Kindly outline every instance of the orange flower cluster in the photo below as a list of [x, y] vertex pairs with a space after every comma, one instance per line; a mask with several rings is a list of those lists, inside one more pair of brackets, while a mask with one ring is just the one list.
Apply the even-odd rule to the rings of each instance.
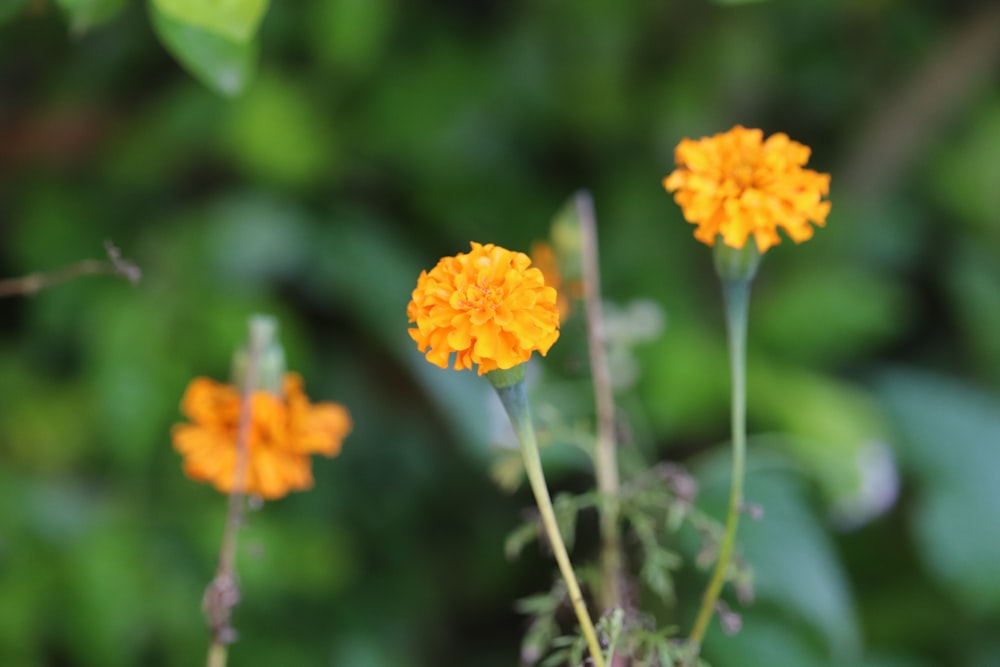
[[471, 242], [471, 252], [444, 258], [429, 272], [422, 271], [407, 310], [409, 322], [417, 325], [408, 331], [430, 363], [447, 369], [451, 355], [455, 354], [454, 370], [471, 369], [476, 363], [479, 375], [498, 369], [510, 369], [528, 360], [535, 349], [544, 356], [559, 336], [559, 314], [556, 307], [557, 291], [545, 285], [541, 270], [533, 267], [527, 255], [490, 244]]
[[812, 237], [813, 231], [810, 222], [823, 227], [831, 205], [822, 199], [829, 192], [830, 176], [803, 168], [810, 156], [810, 149], [780, 132], [763, 141], [763, 131], [736, 126], [730, 131], [696, 141], [684, 138], [675, 150], [676, 169], [662, 181], [665, 189], [672, 192], [687, 221], [699, 225], [694, 237], [709, 245], [714, 245], [717, 235], [721, 233], [726, 246], [742, 248], [751, 234], [761, 254], [780, 241], [777, 230], [780, 226], [796, 244]]
[[[249, 455], [244, 492], [268, 499], [281, 498], [290, 491], [306, 489], [313, 485], [310, 454], [334, 456], [339, 453], [342, 440], [352, 429], [351, 417], [343, 406], [333, 403], [312, 404], [304, 393], [302, 378], [294, 373], [285, 373], [283, 398], [265, 391], [256, 391], [252, 397], [252, 421], [248, 442]], [[236, 445], [241, 394], [234, 387], [201, 376], [190, 383], [182, 399], [181, 410], [193, 422], [175, 425], [172, 431], [173, 446], [184, 456], [184, 473], [192, 479], [212, 483], [219, 491], [230, 493], [233, 488], [237, 456]]]

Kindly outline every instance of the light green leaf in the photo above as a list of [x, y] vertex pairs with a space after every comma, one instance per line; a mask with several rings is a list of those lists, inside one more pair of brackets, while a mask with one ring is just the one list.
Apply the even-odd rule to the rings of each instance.
[[336, 166], [335, 161], [340, 153], [329, 120], [317, 110], [317, 106], [306, 87], [298, 85], [291, 79], [262, 72], [241, 97], [239, 104], [231, 105], [226, 130], [221, 136], [223, 150], [243, 169], [255, 178], [287, 187], [307, 187], [320, 181], [328, 182]]
[[[859, 655], [861, 642], [848, 582], [831, 539], [823, 529], [823, 521], [811, 505], [808, 490], [797, 475], [784, 463], [758, 448], [750, 448], [745, 500], [760, 505], [765, 513], [760, 520], [742, 519], [737, 537], [739, 553], [753, 573], [756, 602], [753, 607], [732, 609], [745, 616], [745, 629], [735, 637], [713, 641], [711, 634], [722, 632], [714, 622], [705, 646], [738, 644], [755, 657], [734, 661], [709, 657], [709, 662], [718, 667], [729, 665], [788, 665], [853, 664]], [[721, 516], [728, 490], [729, 456], [721, 456], [713, 460], [702, 475], [703, 504], [713, 509], [714, 516]], [[778, 651], [782, 645], [801, 661], [770, 661], [770, 651]], [[764, 619], [764, 608], [781, 609], [780, 618]], [[773, 645], [769, 645], [752, 627], [754, 623], [761, 623], [760, 633], [772, 635]], [[818, 649], [805, 638], [822, 636], [822, 647]], [[724, 598], [731, 599], [733, 594], [727, 589]]]
[[[111, 19], [123, 9], [125, 4], [125, 0], [58, 0], [59, 5], [68, 17], [71, 31], [75, 34], [79, 35], [98, 25]], [[1, 15], [5, 10], [0, 10]]]
[[836, 363], [883, 344], [906, 328], [910, 310], [906, 294], [897, 284], [874, 272], [856, 268], [820, 265], [812, 267], [798, 267], [794, 280], [778, 281], [766, 284], [754, 297], [753, 309], [752, 343], [762, 344], [787, 359], [800, 361], [811, 365]]
[[178, 22], [200, 27], [209, 32], [237, 42], [249, 42], [254, 36], [263, 18], [268, 6], [268, 0], [154, 0], [155, 9]]
[[194, 25], [179, 21], [161, 12], [154, 5], [151, 9], [153, 24], [160, 41], [189, 72], [214, 91], [227, 96], [237, 95], [245, 88], [256, 67], [257, 47], [254, 41], [241, 42], [229, 39]]
[[751, 363], [749, 382], [751, 389], [749, 412], [770, 429], [778, 431], [782, 435], [767, 438], [769, 443], [789, 454], [819, 483], [835, 517], [845, 525], [859, 525], [885, 511], [896, 499], [896, 470], [890, 446], [886, 445], [888, 428], [877, 400], [862, 388], [821, 375], [764, 363]]
[[1000, 492], [996, 481], [1000, 462], [1000, 403], [995, 397], [955, 381], [924, 373], [897, 371], [886, 376], [881, 385], [883, 395], [900, 433], [899, 455], [903, 463], [921, 482], [913, 516], [914, 527], [920, 547], [917, 551], [931, 571], [965, 602], [982, 611], [1000, 610], [1000, 579], [996, 576], [1000, 555], [1000, 543], [994, 530], [1000, 511]]

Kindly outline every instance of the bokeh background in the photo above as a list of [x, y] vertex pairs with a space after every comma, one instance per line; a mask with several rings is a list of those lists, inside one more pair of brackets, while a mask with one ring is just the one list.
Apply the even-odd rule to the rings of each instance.
[[[17, 2], [0, 28], [0, 276], [12, 277], [101, 256], [108, 238], [145, 271], [137, 287], [111, 277], [87, 277], [0, 305], [0, 664], [12, 667], [165, 666], [200, 664], [207, 643], [199, 599], [213, 572], [226, 502], [214, 490], [185, 479], [168, 437], [184, 387], [196, 374], [223, 378], [252, 312], [277, 314], [291, 367], [301, 372], [314, 399], [346, 403], [357, 424], [338, 459], [315, 461], [316, 488], [252, 511], [241, 541], [242, 602], [231, 665], [516, 666], [525, 622], [514, 602], [550, 586], [553, 565], [534, 547], [508, 562], [502, 544], [532, 502], [526, 491], [501, 491], [490, 471], [512, 438], [484, 381], [427, 365], [406, 334], [405, 307], [419, 271], [479, 239], [527, 251], [576, 188], [589, 188], [596, 202], [623, 447], [635, 461], [682, 463], [702, 479], [702, 502], [710, 509], [725, 488], [728, 383], [719, 297], [709, 257], [660, 185], [677, 142], [743, 124], [786, 133], [814, 148], [810, 166], [832, 173], [832, 214], [813, 240], [797, 248], [787, 241], [769, 253], [755, 287], [750, 329], [751, 470], [748, 496], [766, 510], [764, 520], [742, 525], [740, 544], [756, 575], [756, 597], [735, 637], [710, 632], [707, 655], [714, 666], [996, 667], [1000, 660], [1000, 8], [987, 0], [778, 0], [749, 4], [678, 0], [644, 3], [349, 0], [274, 2], [260, 27], [258, 68], [239, 96], [221, 97], [182, 69], [158, 42], [144, 2], [129, 2], [108, 23], [74, 30], [55, 2]], [[538, 409], [548, 423], [590, 424], [587, 358], [577, 314], [547, 360], [533, 368]], [[555, 489], [582, 491], [590, 484], [585, 462], [554, 430], [546, 459]], [[678, 604], [659, 610], [661, 622], [688, 628], [705, 574], [689, 567], [678, 572]], [[581, 563], [595, 556], [593, 528], [584, 521], [575, 555]]]

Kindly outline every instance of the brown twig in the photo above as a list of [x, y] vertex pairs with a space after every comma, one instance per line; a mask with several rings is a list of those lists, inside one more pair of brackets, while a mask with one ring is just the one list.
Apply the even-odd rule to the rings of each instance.
[[595, 457], [595, 472], [599, 492], [602, 498], [600, 518], [602, 580], [604, 588], [602, 592], [602, 606], [605, 611], [623, 607], [623, 561], [619, 527], [619, 475], [617, 461], [614, 416], [614, 404], [609, 366], [605, 347], [606, 342], [601, 305], [598, 241], [593, 201], [589, 192], [581, 191], [575, 195], [575, 206], [581, 230], [581, 253], [583, 296], [591, 370], [592, 374], [597, 422]]
[[227, 648], [237, 637], [231, 623], [232, 611], [239, 602], [239, 591], [235, 563], [239, 529], [243, 522], [245, 489], [249, 457], [249, 437], [252, 420], [252, 398], [256, 387], [261, 354], [273, 335], [273, 325], [268, 318], [252, 318], [250, 322], [246, 365], [241, 390], [241, 398], [236, 440], [236, 458], [232, 490], [229, 496], [227, 513], [215, 577], [206, 589], [203, 600], [203, 607], [211, 633], [211, 640], [207, 661], [207, 667], [224, 667], [227, 659]]
[[141, 277], [141, 270], [132, 262], [121, 257], [120, 250], [109, 241], [105, 241], [105, 247], [109, 260], [85, 260], [48, 272], [39, 272], [20, 277], [0, 280], [0, 298], [21, 295], [30, 296], [51, 286], [87, 275], [108, 274], [121, 276], [135, 284]]

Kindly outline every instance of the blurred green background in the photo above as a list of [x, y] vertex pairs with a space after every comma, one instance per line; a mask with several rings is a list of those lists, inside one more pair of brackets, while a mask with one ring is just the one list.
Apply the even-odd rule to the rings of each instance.
[[[158, 42], [145, 3], [19, 1], [0, 5], [0, 273], [9, 278], [99, 256], [109, 238], [145, 270], [140, 285], [94, 276], [0, 303], [0, 663], [11, 667], [176, 666], [202, 663], [207, 638], [199, 599], [213, 572], [226, 502], [215, 491], [184, 479], [168, 436], [185, 386], [196, 374], [223, 378], [252, 312], [277, 314], [291, 367], [302, 373], [312, 398], [346, 403], [357, 424], [338, 459], [315, 461], [316, 487], [252, 512], [240, 543], [243, 592], [231, 665], [514, 666], [525, 625], [514, 601], [548, 587], [554, 568], [535, 546], [508, 563], [502, 543], [532, 502], [523, 489], [508, 495], [489, 476], [495, 444], [513, 441], [484, 381], [427, 365], [406, 334], [405, 306], [419, 271], [479, 240], [526, 251], [575, 189], [590, 188], [597, 207], [624, 450], [646, 462], [681, 461], [701, 478], [704, 507], [717, 507], [725, 489], [728, 382], [718, 293], [709, 256], [660, 185], [677, 142], [743, 124], [783, 132], [813, 148], [810, 167], [833, 174], [829, 226], [799, 248], [787, 241], [768, 254], [755, 288], [750, 327], [751, 468], [748, 498], [764, 506], [765, 519], [742, 526], [739, 542], [756, 575], [756, 598], [737, 637], [709, 633], [707, 655], [714, 666], [993, 667], [1000, 665], [1000, 76], [1000, 5], [986, 0], [779, 0], [757, 3], [663, 2], [315, 0], [273, 3], [260, 26], [258, 63], [239, 95], [221, 97], [183, 70]], [[548, 421], [591, 419], [585, 351], [578, 314], [536, 374], [537, 411]], [[590, 479], [580, 460], [554, 446], [548, 458], [553, 488], [584, 491]], [[660, 617], [687, 630], [705, 575], [690, 567], [679, 574], [680, 602]], [[593, 525], [582, 525], [576, 560], [596, 555]]]

